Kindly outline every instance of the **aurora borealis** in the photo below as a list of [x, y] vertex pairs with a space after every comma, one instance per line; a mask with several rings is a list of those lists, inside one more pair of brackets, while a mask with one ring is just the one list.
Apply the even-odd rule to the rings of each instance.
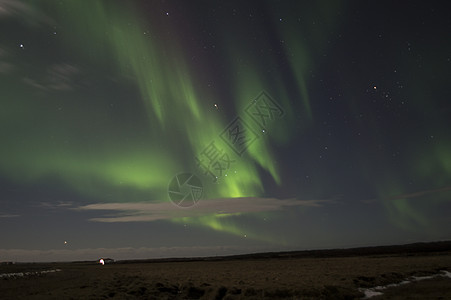
[[[451, 187], [451, 94], [449, 90], [451, 59], [451, 16], [445, 2], [397, 4], [368, 1], [320, 1], [313, 3], [297, 1], [26, 1], [0, 0], [0, 260], [95, 259], [107, 251], [115, 258], [138, 258], [166, 256], [204, 255], [385, 244], [450, 239]], [[186, 208], [175, 206], [168, 197], [168, 185], [176, 174], [193, 173], [202, 181], [202, 197], [196, 205]]]

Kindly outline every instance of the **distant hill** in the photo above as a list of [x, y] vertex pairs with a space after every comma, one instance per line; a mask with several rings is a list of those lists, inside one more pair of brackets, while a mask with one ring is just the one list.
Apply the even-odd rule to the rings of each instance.
[[427, 242], [398, 245], [376, 246], [367, 247], [314, 250], [275, 252], [256, 253], [236, 255], [224, 256], [181, 258], [141, 259], [143, 260], [128, 260], [118, 261], [115, 263], [130, 263], [161, 262], [194, 261], [214, 261], [237, 260], [284, 258], [314, 258], [337, 257], [362, 256], [383, 255], [424, 255], [424, 253], [434, 253], [447, 252], [451, 251], [451, 241], [441, 241], [437, 242]]

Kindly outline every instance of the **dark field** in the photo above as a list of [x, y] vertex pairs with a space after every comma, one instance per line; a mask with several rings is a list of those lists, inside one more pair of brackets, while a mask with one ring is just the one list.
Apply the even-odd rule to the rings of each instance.
[[[25, 276], [0, 277], [0, 299], [7, 299], [357, 299], [365, 297], [362, 289], [402, 282], [412, 276], [425, 276], [438, 274], [442, 271], [451, 271], [451, 242], [442, 242], [399, 246], [363, 248], [355, 249], [256, 254], [230, 257], [195, 259], [133, 261], [118, 262], [103, 266], [94, 262], [0, 265], [0, 274], [26, 272], [35, 272]], [[370, 299], [451, 299], [451, 278], [440, 276], [435, 278], [415, 282], [383, 290], [383, 295]], [[40, 271], [60, 269], [61, 271], [41, 274]]]

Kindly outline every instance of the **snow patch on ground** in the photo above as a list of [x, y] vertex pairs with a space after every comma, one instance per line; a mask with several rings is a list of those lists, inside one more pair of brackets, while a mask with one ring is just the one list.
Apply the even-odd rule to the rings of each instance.
[[61, 269], [55, 269], [51, 270], [38, 271], [30, 272], [22, 272], [10, 273], [6, 273], [0, 274], [0, 278], [13, 278], [30, 276], [34, 276], [41, 275], [49, 273], [53, 273], [61, 271]]
[[382, 286], [378, 286], [371, 288], [359, 288], [359, 291], [364, 293], [365, 296], [361, 299], [366, 299], [371, 298], [377, 296], [383, 295], [383, 292], [385, 289], [399, 286], [411, 283], [417, 281], [425, 280], [440, 277], [446, 277], [451, 278], [451, 272], [444, 270], [443, 270], [438, 274], [427, 276], [413, 276], [399, 283], [394, 284], [390, 284]]

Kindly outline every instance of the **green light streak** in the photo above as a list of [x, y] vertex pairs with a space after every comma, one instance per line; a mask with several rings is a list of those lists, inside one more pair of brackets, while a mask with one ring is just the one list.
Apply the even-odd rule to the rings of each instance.
[[[43, 178], [56, 176], [60, 180], [67, 183], [81, 194], [98, 197], [106, 193], [122, 188], [131, 188], [136, 190], [149, 191], [156, 197], [155, 190], [165, 185], [177, 170], [172, 160], [161, 151], [148, 149], [140, 152], [128, 151], [123, 156], [120, 152], [89, 155], [81, 153], [67, 152], [61, 152], [56, 149], [52, 151], [47, 148], [30, 156], [26, 149], [16, 149], [14, 156], [9, 155], [9, 159], [0, 161], [0, 169], [8, 170], [10, 177], [20, 181], [37, 181]], [[112, 197], [116, 201], [128, 202], [133, 199], [119, 199]], [[161, 192], [159, 199], [166, 195]]]
[[[236, 162], [217, 184], [204, 183], [209, 198], [243, 197], [260, 196], [264, 191], [259, 172], [260, 168], [266, 170], [277, 184], [281, 184], [280, 172], [271, 146], [273, 142], [287, 142], [295, 131], [292, 126], [297, 117], [292, 106], [302, 106], [302, 116], [312, 116], [306, 73], [312, 68], [308, 49], [294, 33], [286, 35], [279, 31], [280, 38], [286, 40], [285, 53], [293, 74], [282, 74], [278, 71], [279, 59], [273, 56], [263, 67], [258, 57], [248, 51], [246, 42], [237, 45], [234, 35], [224, 34], [223, 50], [230, 68], [230, 94], [235, 105], [235, 114], [254, 127], [255, 123], [243, 110], [264, 89], [285, 109], [285, 116], [272, 126], [266, 136], [262, 136], [250, 146], [242, 157], [235, 156], [219, 136], [231, 119], [205, 103], [211, 98], [195, 82], [199, 71], [182, 50], [181, 39], [175, 27], [159, 28], [158, 20], [145, 20], [130, 3], [118, 5], [109, 1], [81, 1], [65, 0], [56, 6], [47, 4], [47, 11], [56, 11], [56, 21], [62, 27], [61, 46], [74, 58], [118, 76], [122, 88], [129, 82], [136, 85], [140, 95], [120, 100], [137, 111], [143, 106], [146, 113], [138, 118], [149, 127], [134, 138], [127, 138], [135, 130], [116, 124], [117, 119], [104, 111], [110, 99], [98, 99], [88, 90], [71, 96], [73, 101], [79, 101], [79, 107], [61, 118], [49, 112], [55, 106], [56, 98], [37, 104], [31, 93], [23, 92], [20, 97], [25, 106], [10, 106], [13, 115], [23, 114], [19, 121], [6, 116], [8, 126], [18, 126], [24, 142], [4, 136], [10, 147], [0, 150], [0, 170], [16, 181], [38, 181], [44, 178], [56, 177], [81, 194], [107, 201], [134, 201], [133, 197], [113, 196], [105, 197], [105, 188], [113, 194], [122, 189], [149, 192], [149, 201], [165, 201], [168, 181], [180, 171], [197, 171], [194, 158], [211, 142], [215, 141], [218, 148], [227, 151]], [[274, 240], [254, 233], [244, 232], [231, 216], [210, 215], [192, 219], [181, 219], [215, 230], [241, 236], [245, 234], [259, 240]], [[297, 82], [296, 92], [285, 82]], [[134, 122], [129, 116], [123, 123]], [[66, 136], [73, 137], [65, 146]], [[268, 39], [263, 42], [270, 46], [272, 41]], [[40, 109], [39, 118], [33, 114]], [[30, 130], [37, 123], [36, 131]], [[275, 70], [270, 75], [267, 69]]]
[[388, 212], [390, 218], [392, 222], [401, 228], [405, 230], [419, 230], [421, 227], [421, 230], [427, 229], [430, 225], [425, 216], [416, 209], [412, 204], [412, 199], [405, 199], [401, 198], [401, 199], [386, 200], [384, 204]]
[[438, 143], [434, 143], [428, 151], [429, 155], [425, 155], [422, 153], [418, 153], [416, 158], [414, 159], [418, 162], [414, 165], [415, 167], [415, 172], [419, 174], [423, 179], [428, 181], [432, 181], [433, 186], [438, 187], [450, 184], [451, 178], [451, 143], [446, 141], [442, 141]]
[[284, 37], [287, 41], [285, 48], [286, 56], [290, 62], [290, 66], [293, 73], [296, 79], [298, 86], [297, 86], [301, 96], [303, 107], [308, 118], [312, 119], [313, 116], [310, 101], [307, 83], [305, 76], [311, 66], [308, 53], [303, 44], [299, 40], [300, 37], [296, 35], [288, 35]]
[[247, 238], [249, 239], [271, 243], [281, 243], [275, 238], [269, 236], [265, 234], [261, 234], [249, 228], [244, 229], [241, 225], [237, 224], [236, 218], [242, 214], [237, 213], [235, 214], [218, 214], [206, 215], [198, 217], [187, 217], [174, 219], [170, 220], [175, 223], [182, 224], [189, 224], [195, 226], [204, 227], [209, 228], [216, 231], [221, 232], [227, 233], [239, 237]]

